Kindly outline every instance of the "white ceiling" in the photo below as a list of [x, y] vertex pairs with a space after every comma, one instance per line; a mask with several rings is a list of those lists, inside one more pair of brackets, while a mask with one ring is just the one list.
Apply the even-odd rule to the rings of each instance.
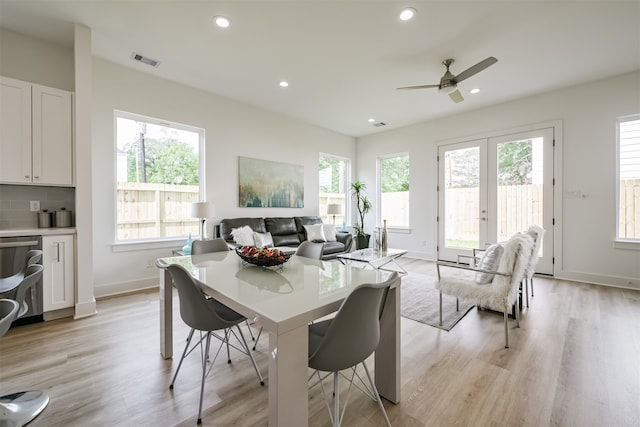
[[[541, 1], [504, 0], [392, 1], [298, 0], [294, 1], [84, 0], [0, 0], [0, 27], [70, 47], [73, 43], [73, 23], [81, 23], [92, 29], [94, 55], [116, 63], [292, 117], [351, 136], [356, 137], [560, 88], [640, 69], [640, 1]], [[458, 85], [466, 100], [458, 105], [436, 89], [397, 91], [395, 87], [438, 83], [445, 70], [440, 62], [447, 58], [456, 59], [451, 70], [455, 75], [491, 55], [499, 62]], [[162, 61], [157, 69], [129, 59], [134, 52]], [[417, 9], [417, 16], [410, 22], [401, 22], [397, 16], [405, 5]], [[224, 30], [214, 26], [210, 18], [222, 14], [232, 19], [232, 26]], [[371, 117], [388, 125], [378, 128], [366, 121]], [[277, 83], [286, 79], [291, 85], [284, 90]], [[467, 92], [476, 86], [482, 89], [476, 96]]]

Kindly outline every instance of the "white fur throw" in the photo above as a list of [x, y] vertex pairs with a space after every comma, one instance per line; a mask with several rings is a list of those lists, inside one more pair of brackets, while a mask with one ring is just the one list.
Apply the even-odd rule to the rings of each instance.
[[496, 307], [507, 307], [515, 303], [518, 295], [519, 285], [523, 279], [530, 256], [532, 252], [533, 242], [532, 238], [526, 233], [518, 233], [503, 244], [504, 252], [501, 258], [497, 272], [506, 274], [506, 277], [497, 273], [489, 284], [479, 285], [474, 281], [474, 271], [452, 268], [440, 265], [441, 277], [436, 286], [442, 293], [474, 301], [477, 305]]
[[241, 246], [253, 246], [254, 244], [253, 230], [248, 226], [244, 226], [232, 229], [231, 234], [233, 238], [235, 243]]
[[530, 258], [525, 272], [525, 277], [530, 280], [535, 272], [535, 268], [538, 262], [539, 256], [539, 252], [545, 232], [543, 228], [536, 225], [529, 227], [526, 233], [532, 237], [533, 241], [532, 254]]

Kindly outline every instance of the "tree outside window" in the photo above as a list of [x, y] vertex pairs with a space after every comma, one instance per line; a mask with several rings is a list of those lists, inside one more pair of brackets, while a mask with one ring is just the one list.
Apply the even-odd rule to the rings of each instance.
[[409, 186], [410, 178], [409, 167], [410, 163], [408, 154], [403, 154], [379, 159], [380, 205], [380, 217], [381, 221], [387, 220], [387, 227], [409, 227]]
[[117, 215], [116, 240], [121, 241], [156, 239], [186, 236], [190, 233], [198, 235], [198, 219], [191, 217], [191, 203], [201, 200], [201, 178], [200, 155], [204, 135], [203, 130], [182, 125], [165, 123], [155, 119], [116, 111], [116, 142], [117, 172], [116, 197]]

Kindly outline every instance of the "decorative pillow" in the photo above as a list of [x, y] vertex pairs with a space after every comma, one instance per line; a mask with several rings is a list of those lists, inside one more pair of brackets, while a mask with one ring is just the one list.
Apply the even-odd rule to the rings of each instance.
[[254, 232], [253, 235], [254, 242], [256, 247], [260, 248], [267, 247], [273, 247], [274, 243], [273, 238], [270, 232], [260, 233]]
[[[497, 244], [493, 244], [487, 248], [479, 262], [477, 268], [494, 272], [497, 271], [501, 257], [504, 251], [503, 245]], [[476, 272], [475, 277], [475, 282], [479, 284], [489, 284], [493, 279], [495, 274], [480, 272]]]
[[307, 235], [307, 240], [314, 242], [326, 242], [326, 238], [324, 234], [323, 225], [321, 222], [320, 224], [304, 225]]
[[336, 230], [335, 225], [331, 224], [322, 224], [323, 226], [323, 233], [327, 242], [336, 241], [337, 241], [336, 234]]
[[241, 227], [232, 229], [231, 234], [233, 238], [235, 243], [241, 246], [253, 246], [254, 244], [253, 230], [248, 226]]

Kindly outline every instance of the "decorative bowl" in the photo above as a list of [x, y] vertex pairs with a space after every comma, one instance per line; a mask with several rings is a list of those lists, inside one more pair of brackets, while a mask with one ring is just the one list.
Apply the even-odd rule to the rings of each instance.
[[294, 253], [295, 252], [287, 252], [274, 248], [258, 248], [250, 246], [244, 246], [236, 248], [236, 253], [244, 262], [263, 267], [272, 267], [279, 266], [287, 262]]

